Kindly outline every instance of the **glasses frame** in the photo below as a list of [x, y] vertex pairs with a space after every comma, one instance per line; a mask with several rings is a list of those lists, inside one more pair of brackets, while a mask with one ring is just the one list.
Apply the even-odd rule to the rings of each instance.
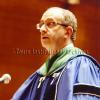
[[[39, 31], [44, 24], [46, 28], [47, 28], [51, 28], [48, 26], [48, 24], [42, 23], [38, 23], [36, 26], [36, 27]], [[52, 28], [55, 26], [60, 25], [66, 27], [69, 25], [58, 23], [54, 22], [55, 24], [55, 25], [51, 27]], [[52, 21], [51, 23], [53, 23]]]

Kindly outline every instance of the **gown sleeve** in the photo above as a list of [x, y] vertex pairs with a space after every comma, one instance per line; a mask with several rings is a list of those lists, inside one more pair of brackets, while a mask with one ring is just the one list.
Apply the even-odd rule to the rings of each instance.
[[19, 88], [15, 93], [11, 99], [12, 100], [28, 100], [28, 98], [31, 94], [30, 91], [33, 85], [34, 87], [35, 83], [36, 85], [37, 73], [33, 73], [33, 74], [29, 76], [29, 77]]
[[87, 55], [78, 55], [78, 56], [71, 59], [67, 62], [66, 63], [65, 67], [62, 72], [59, 78], [56, 88], [55, 100], [100, 100], [100, 64], [96, 62], [96, 60], [91, 57]]

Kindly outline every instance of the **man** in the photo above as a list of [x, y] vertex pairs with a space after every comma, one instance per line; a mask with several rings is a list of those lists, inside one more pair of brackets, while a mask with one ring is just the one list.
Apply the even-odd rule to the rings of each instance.
[[71, 11], [67, 10], [57, 7], [51, 7], [45, 11], [41, 19], [39, 24], [37, 24], [37, 29], [39, 29], [41, 34], [41, 41], [42, 45], [49, 53], [49, 57], [39, 70], [32, 74], [23, 84], [14, 95], [12, 99], [13, 100], [100, 100], [100, 65], [91, 57], [85, 54], [81, 49], [74, 47], [73, 43], [76, 38], [77, 24], [77, 20], [75, 16]]

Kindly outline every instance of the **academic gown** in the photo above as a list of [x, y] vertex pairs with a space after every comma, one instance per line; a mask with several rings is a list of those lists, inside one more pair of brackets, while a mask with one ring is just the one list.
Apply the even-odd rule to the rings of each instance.
[[16, 92], [12, 98], [11, 100], [100, 100], [100, 64], [93, 58], [87, 55], [78, 55], [78, 56], [70, 58], [67, 62], [63, 65], [64, 67], [51, 75], [47, 76], [43, 76], [37, 71], [30, 76], [22, 85]]

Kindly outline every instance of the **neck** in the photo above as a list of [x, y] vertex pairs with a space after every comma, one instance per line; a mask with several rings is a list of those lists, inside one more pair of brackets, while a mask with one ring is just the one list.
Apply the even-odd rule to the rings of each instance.
[[50, 58], [56, 54], [62, 49], [72, 43], [73, 42], [70, 42], [62, 46], [53, 48], [54, 49], [49, 49], [48, 52], [49, 52], [49, 56]]

